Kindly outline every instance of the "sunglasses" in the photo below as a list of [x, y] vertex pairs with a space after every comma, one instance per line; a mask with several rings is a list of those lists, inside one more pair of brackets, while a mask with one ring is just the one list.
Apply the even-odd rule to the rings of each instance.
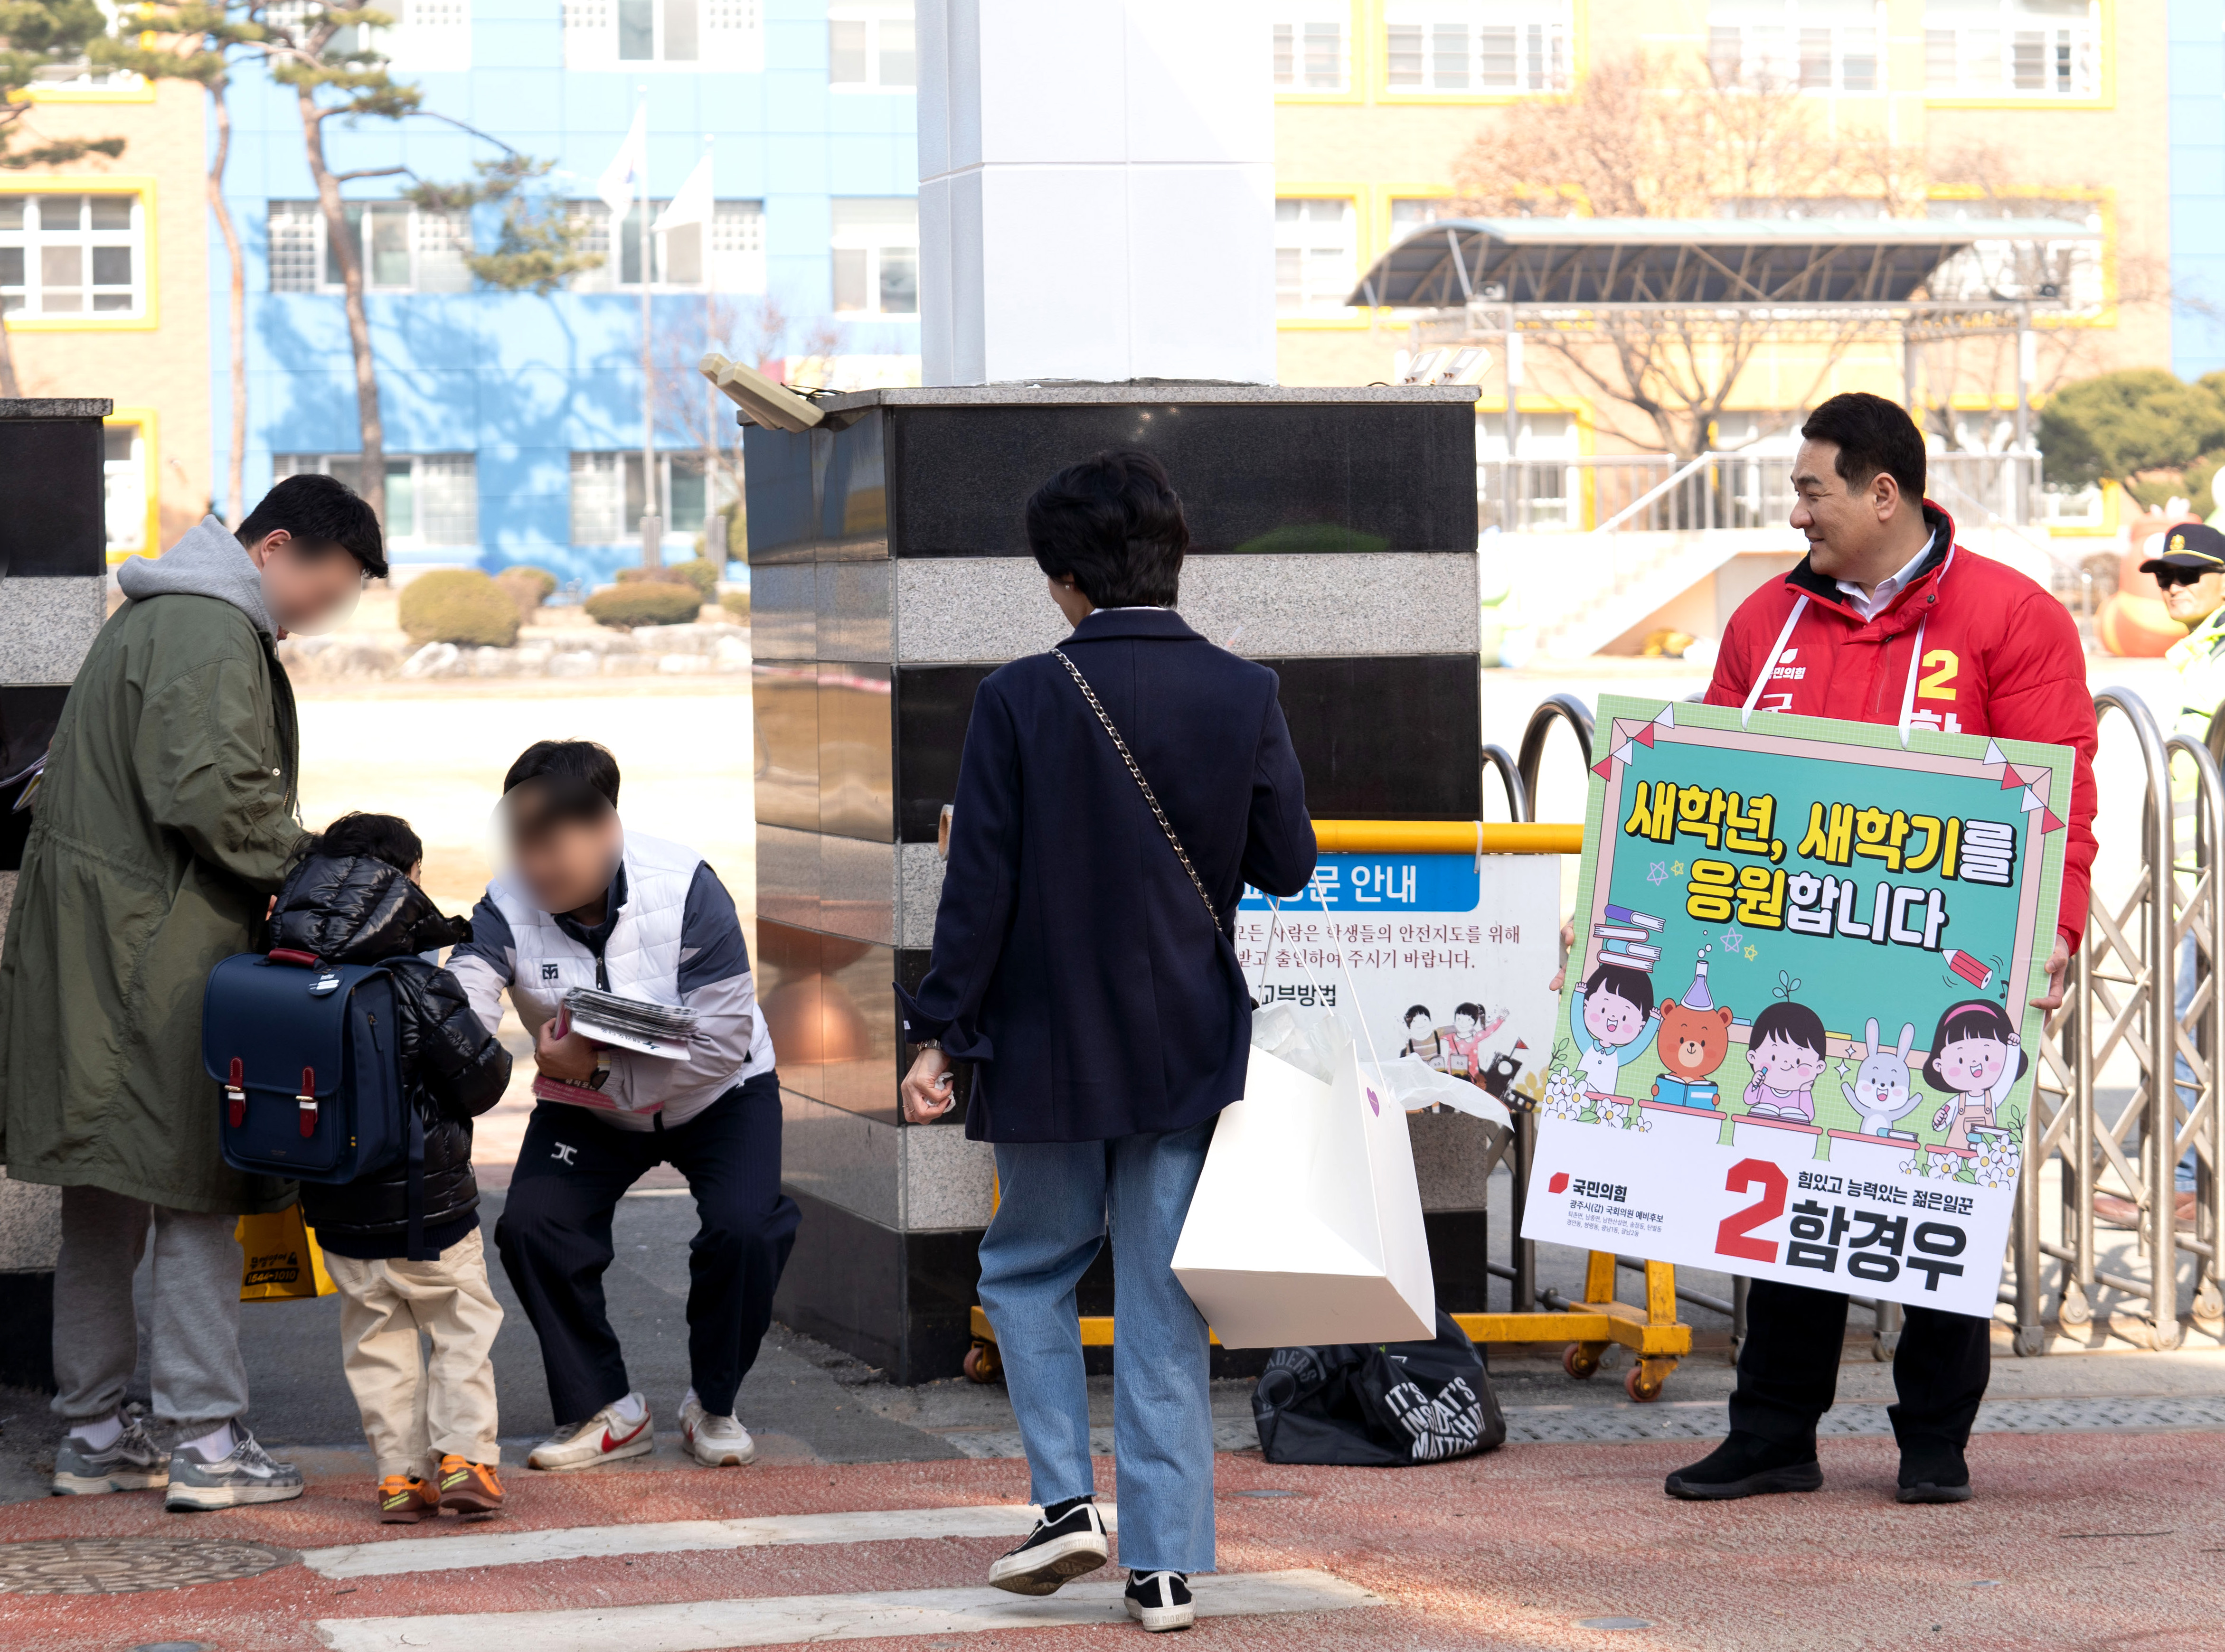
[[2154, 576], [2159, 587], [2165, 589], [2182, 585], [2192, 585], [2207, 575], [2220, 571], [2215, 568], [2196, 568], [2167, 565], [2157, 570]]

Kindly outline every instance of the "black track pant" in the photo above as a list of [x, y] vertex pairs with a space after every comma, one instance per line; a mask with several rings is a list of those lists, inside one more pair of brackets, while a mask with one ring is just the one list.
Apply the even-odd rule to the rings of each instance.
[[[1782, 1444], [1812, 1443], [1817, 1421], [1833, 1404], [1845, 1330], [1848, 1299], [1843, 1295], [1757, 1278], [1751, 1284], [1747, 1304], [1747, 1336], [1739, 1357], [1737, 1386], [1729, 1402], [1730, 1427]], [[1921, 1465], [1954, 1460], [1965, 1446], [1990, 1376], [1990, 1323], [1983, 1319], [1908, 1305], [1893, 1364], [1899, 1402], [1888, 1410], [1905, 1462]]]
[[707, 1412], [730, 1415], [739, 1383], [753, 1364], [770, 1320], [774, 1291], [792, 1247], [801, 1212], [780, 1191], [781, 1105], [777, 1073], [755, 1075], [678, 1128], [641, 1132], [617, 1130], [580, 1107], [542, 1102], [529, 1121], [495, 1237], [504, 1269], [540, 1339], [555, 1417], [561, 1425], [581, 1421], [630, 1391], [621, 1347], [606, 1314], [602, 1276], [614, 1257], [611, 1224], [619, 1197], [655, 1164], [669, 1162], [687, 1177], [702, 1225], [690, 1244], [690, 1287], [687, 1308], [693, 1384]]

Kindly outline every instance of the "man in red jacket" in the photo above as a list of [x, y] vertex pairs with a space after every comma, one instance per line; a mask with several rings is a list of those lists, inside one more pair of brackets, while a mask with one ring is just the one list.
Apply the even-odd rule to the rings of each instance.
[[[2040, 1007], [2059, 1006], [2063, 972], [2084, 928], [2094, 844], [2095, 721], [2079, 635], [2061, 603], [2020, 573], [1955, 546], [1952, 520], [1923, 497], [1926, 465], [1922, 435], [1903, 408], [1878, 396], [1854, 392], [1829, 399], [1803, 424], [1793, 480], [1797, 497], [1790, 521], [1809, 541], [1809, 555], [1789, 576], [1746, 599], [1726, 629], [1707, 703], [2060, 744], [2076, 751], [2058, 927]], [[1708, 1457], [1667, 1477], [1668, 1494], [1696, 1501], [1821, 1488], [1815, 1427], [1833, 1402], [1847, 1311], [1846, 1296], [1759, 1279], [1753, 1282], [1727, 1440]], [[1889, 1409], [1901, 1454], [1898, 1500], [1905, 1503], [1963, 1502], [1972, 1495], [1963, 1451], [1990, 1373], [1990, 1321], [1910, 1305], [1893, 1364], [1899, 1402]]]

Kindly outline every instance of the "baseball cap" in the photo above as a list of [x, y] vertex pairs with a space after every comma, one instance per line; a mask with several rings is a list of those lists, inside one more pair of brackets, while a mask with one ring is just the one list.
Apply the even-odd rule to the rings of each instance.
[[2176, 525], [2167, 531], [2164, 552], [2140, 563], [2140, 572], [2152, 573], [2165, 566], [2204, 572], [2225, 570], [2225, 533], [2196, 522]]

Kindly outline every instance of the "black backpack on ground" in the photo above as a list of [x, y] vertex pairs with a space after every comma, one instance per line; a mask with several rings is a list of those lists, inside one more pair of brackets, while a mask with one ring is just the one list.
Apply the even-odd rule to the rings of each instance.
[[1264, 1459], [1270, 1463], [1397, 1466], [1448, 1460], [1493, 1449], [1505, 1441], [1506, 1424], [1478, 1351], [1455, 1321], [1440, 1309], [1436, 1339], [1429, 1342], [1283, 1348], [1272, 1354], [1252, 1398]]

